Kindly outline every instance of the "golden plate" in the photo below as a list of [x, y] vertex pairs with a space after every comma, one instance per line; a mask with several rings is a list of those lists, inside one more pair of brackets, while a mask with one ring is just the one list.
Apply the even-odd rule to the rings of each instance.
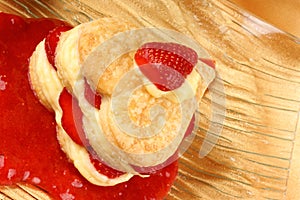
[[[74, 25], [105, 16], [120, 16], [136, 23], [173, 29], [181, 32], [198, 41], [210, 54], [217, 61], [217, 70], [219, 77], [203, 98], [199, 112], [200, 120], [199, 129], [193, 143], [180, 160], [180, 168], [178, 177], [169, 194], [167, 199], [216, 199], [220, 200], [233, 199], [300, 199], [298, 188], [300, 188], [300, 140], [298, 134], [300, 134], [299, 118], [300, 108], [300, 39], [273, 26], [244, 11], [228, 0], [185, 0], [181, 1], [161, 0], [152, 1], [122, 0], [103, 1], [91, 0], [87, 1], [79, 0], [50, 0], [46, 1], [32, 0], [1, 0], [0, 5], [0, 10], [10, 13], [28, 17], [48, 17], [64, 19]], [[20, 184], [16, 187], [0, 187], [0, 200], [13, 199], [19, 200], [40, 199], [49, 199], [46, 192], [32, 186]], [[200, 149], [203, 144], [214, 146], [208, 155], [203, 158], [198, 157]]]

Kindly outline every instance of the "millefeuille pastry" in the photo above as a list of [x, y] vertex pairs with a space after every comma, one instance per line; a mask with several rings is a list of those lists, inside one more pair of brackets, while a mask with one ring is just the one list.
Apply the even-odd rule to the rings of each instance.
[[[55, 112], [55, 118], [57, 125], [57, 137], [62, 149], [81, 174], [91, 183], [102, 186], [110, 186], [127, 181], [134, 176], [148, 177], [147, 170], [156, 169], [157, 166], [165, 166], [170, 159], [175, 158], [182, 141], [192, 132], [195, 121], [195, 111], [205, 91], [214, 78], [214, 62], [205, 58], [200, 57], [195, 50], [183, 44], [161, 40], [142, 43], [141, 35], [136, 36], [136, 40], [123, 42], [118, 39], [106, 42], [124, 32], [128, 33], [141, 28], [126, 22], [110, 18], [103, 18], [92, 22], [82, 24], [74, 28], [59, 27], [51, 32], [37, 47], [30, 59], [29, 74], [32, 87], [36, 95], [44, 106]], [[100, 163], [107, 165], [118, 172], [117, 176], [110, 177], [101, 172], [96, 166]], [[137, 46], [136, 50], [130, 49], [115, 58], [118, 47], [129, 45]], [[113, 61], [106, 64], [103, 60], [107, 59]], [[101, 45], [105, 45], [105, 51], [101, 50]]]

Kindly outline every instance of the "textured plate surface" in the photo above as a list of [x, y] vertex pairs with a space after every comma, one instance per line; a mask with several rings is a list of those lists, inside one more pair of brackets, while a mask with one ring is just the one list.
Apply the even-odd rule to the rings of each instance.
[[[117, 16], [125, 18], [133, 22], [150, 26], [170, 28], [188, 35], [199, 42], [217, 62], [217, 71], [220, 76], [205, 95], [199, 110], [200, 121], [198, 131], [193, 143], [180, 160], [180, 168], [178, 177], [167, 199], [296, 199], [300, 199], [297, 190], [300, 186], [299, 181], [300, 143], [297, 134], [300, 130], [299, 124], [300, 98], [300, 39], [287, 34], [272, 26], [237, 8], [234, 4], [224, 0], [179, 1], [161, 0], [143, 2], [136, 0], [88, 1], [72, 0], [51, 0], [47, 1], [31, 0], [1, 0], [0, 5], [0, 11], [16, 14], [28, 17], [52, 17], [66, 20], [74, 25], [104, 16]], [[8, 187], [0, 187], [0, 199], [46, 199], [47, 191], [41, 191], [37, 188], [21, 184], [14, 188]], [[211, 152], [203, 158], [199, 158], [199, 152], [205, 138], [209, 142], [213, 143], [221, 129], [218, 141]]]

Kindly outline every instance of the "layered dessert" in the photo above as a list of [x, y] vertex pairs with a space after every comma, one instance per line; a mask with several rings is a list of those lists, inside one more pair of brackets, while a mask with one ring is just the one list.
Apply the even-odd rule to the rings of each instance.
[[[10, 115], [4, 114], [0, 134], [5, 139], [1, 142], [0, 163], [0, 184], [15, 184], [19, 182], [25, 182], [36, 185], [47, 191], [55, 199], [139, 199], [164, 199], [177, 175], [177, 160], [181, 150], [192, 135], [197, 122], [196, 111], [204, 93], [215, 76], [214, 71], [215, 63], [188, 45], [156, 36], [150, 41], [143, 38], [143, 34], [134, 34], [142, 28], [120, 19], [103, 18], [74, 27], [57, 20], [44, 19], [40, 20], [26, 19], [1, 13], [0, 27], [8, 29], [1, 37], [0, 45], [2, 54], [0, 57], [4, 74], [0, 76], [5, 88], [0, 93], [6, 100], [1, 105]], [[27, 122], [23, 123], [25, 116], [30, 116]], [[14, 109], [16, 105], [20, 105], [21, 109]], [[18, 48], [19, 43], [24, 45]], [[9, 57], [3, 56], [5, 52]]]

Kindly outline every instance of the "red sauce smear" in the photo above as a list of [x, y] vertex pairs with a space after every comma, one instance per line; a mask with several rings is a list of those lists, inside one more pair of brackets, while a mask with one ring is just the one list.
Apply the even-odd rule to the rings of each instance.
[[81, 176], [73, 164], [69, 162], [65, 155], [61, 150], [56, 137], [56, 124], [54, 118], [54, 114], [46, 110], [39, 102], [32, 92], [28, 78], [28, 61], [37, 44], [46, 37], [51, 30], [55, 28], [67, 24], [61, 21], [53, 19], [25, 19], [11, 14], [0, 13], [0, 129], [0, 185], [10, 185], [22, 182], [33, 184], [42, 189], [48, 192], [53, 199], [75, 199], [112, 200], [116, 199], [127, 200], [164, 199], [176, 177], [178, 167], [176, 162], [160, 170], [153, 172], [149, 178], [143, 178], [136, 176], [127, 182], [110, 187], [102, 187], [91, 184]]

